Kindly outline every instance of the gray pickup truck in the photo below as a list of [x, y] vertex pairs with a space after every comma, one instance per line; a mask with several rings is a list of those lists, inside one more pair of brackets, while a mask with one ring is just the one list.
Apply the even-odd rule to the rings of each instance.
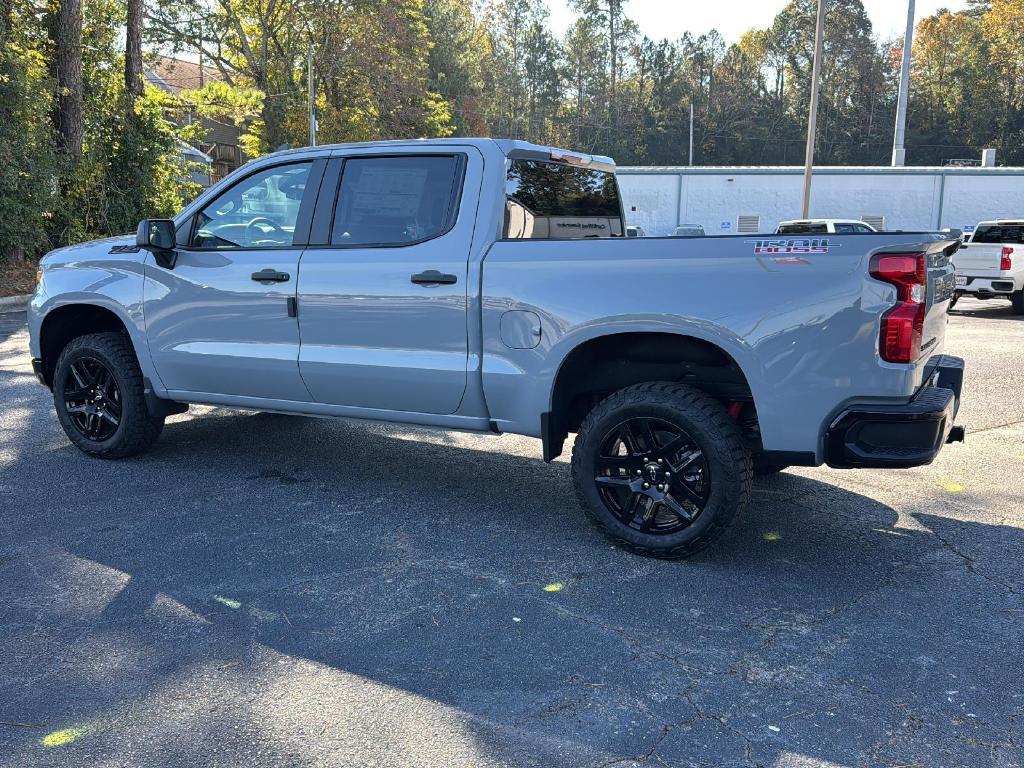
[[547, 461], [559, 456], [569, 433], [576, 433], [571, 466], [576, 493], [585, 512], [614, 540], [639, 553], [663, 557], [689, 556], [722, 533], [746, 504], [753, 476], [791, 466], [908, 467], [931, 462], [944, 444], [964, 437], [954, 422], [960, 399], [964, 363], [942, 352], [948, 305], [956, 287], [950, 259], [959, 244], [937, 232], [628, 239], [612, 160], [513, 141], [453, 139], [330, 146], [289, 151], [254, 160], [206, 192], [172, 220], [143, 220], [136, 235], [65, 247], [44, 257], [29, 315], [32, 362], [39, 380], [52, 390], [58, 419], [73, 444], [90, 455], [115, 459], [145, 450], [157, 439], [166, 417], [197, 403], [308, 415], [350, 417], [538, 437]]

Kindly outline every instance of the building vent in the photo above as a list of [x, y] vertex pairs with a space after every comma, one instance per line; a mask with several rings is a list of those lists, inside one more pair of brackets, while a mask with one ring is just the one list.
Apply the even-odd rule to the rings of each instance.
[[758, 233], [760, 228], [760, 217], [757, 213], [752, 215], [739, 215], [737, 219], [737, 232], [740, 234], [751, 234]]
[[881, 215], [870, 215], [866, 214], [861, 217], [861, 220], [879, 231], [885, 231], [885, 217]]

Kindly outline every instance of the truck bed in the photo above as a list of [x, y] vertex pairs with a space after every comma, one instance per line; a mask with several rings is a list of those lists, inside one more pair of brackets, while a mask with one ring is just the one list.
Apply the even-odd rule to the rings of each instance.
[[[659, 238], [558, 241], [499, 241], [492, 246], [483, 264], [483, 389], [498, 429], [539, 435], [536, 414], [550, 410], [550, 383], [569, 351], [599, 335], [658, 330], [705, 341], [726, 351], [743, 372], [755, 402], [771, 404], [757, 411], [765, 450], [802, 451], [820, 444], [823, 427], [840, 406], [854, 400], [904, 402], [921, 387], [943, 348], [947, 306], [954, 287], [949, 255], [958, 245], [937, 232], [833, 235], [817, 240], [742, 235], [707, 238]], [[884, 363], [878, 356], [880, 316], [893, 305], [894, 287], [868, 277], [870, 256], [878, 251], [905, 252], [929, 251], [928, 305], [920, 359], [909, 365]], [[501, 339], [511, 322], [506, 312], [528, 324], [536, 317], [543, 331], [541, 344], [535, 349], [512, 349]]]

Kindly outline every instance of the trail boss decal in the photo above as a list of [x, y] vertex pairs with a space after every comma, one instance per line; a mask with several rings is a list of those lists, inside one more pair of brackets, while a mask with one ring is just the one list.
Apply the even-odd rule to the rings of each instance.
[[827, 238], [815, 238], [811, 239], [764, 239], [748, 240], [743, 242], [754, 244], [754, 255], [760, 255], [811, 254], [827, 254], [832, 249], [841, 247], [841, 244], [831, 244]]

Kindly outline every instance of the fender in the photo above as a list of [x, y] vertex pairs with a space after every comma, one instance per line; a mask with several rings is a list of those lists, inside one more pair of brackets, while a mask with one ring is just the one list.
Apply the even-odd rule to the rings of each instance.
[[[28, 317], [30, 334], [30, 346], [33, 357], [41, 357], [41, 338], [47, 319], [57, 310], [71, 306], [87, 306], [100, 308], [109, 312], [119, 319], [129, 335], [143, 374], [157, 397], [166, 396], [166, 390], [152, 362], [147, 341], [143, 300], [144, 262], [137, 253], [108, 253], [102, 260], [90, 259], [88, 265], [80, 265], [73, 261], [44, 261], [44, 279], [29, 305]], [[104, 243], [104, 251], [108, 250], [110, 244]], [[56, 252], [57, 256], [67, 252]]]
[[[547, 392], [547, 407], [551, 407], [555, 383], [565, 361], [572, 352], [583, 344], [601, 338], [628, 333], [660, 333], [696, 339], [718, 347], [734, 361], [753, 388], [760, 371], [753, 350], [747, 342], [730, 329], [711, 320], [687, 316], [643, 315], [624, 316], [593, 319], [579, 326], [563, 336], [552, 346], [539, 375], [544, 379]], [[756, 401], [758, 392], [753, 392]]]
[[750, 376], [756, 365], [752, 351], [742, 339], [729, 329], [710, 321], [687, 317], [659, 315], [646, 317], [637, 316], [595, 319], [578, 327], [561, 338], [552, 348], [539, 375], [546, 390], [546, 405], [541, 414], [540, 427], [544, 461], [551, 461], [559, 455], [569, 429], [556, 415], [559, 405], [555, 401], [558, 383], [572, 354], [583, 346], [597, 340], [638, 333], [662, 335], [703, 342], [719, 351], [731, 361], [745, 378], [756, 403], [758, 396], [750, 382], [757, 380]]

